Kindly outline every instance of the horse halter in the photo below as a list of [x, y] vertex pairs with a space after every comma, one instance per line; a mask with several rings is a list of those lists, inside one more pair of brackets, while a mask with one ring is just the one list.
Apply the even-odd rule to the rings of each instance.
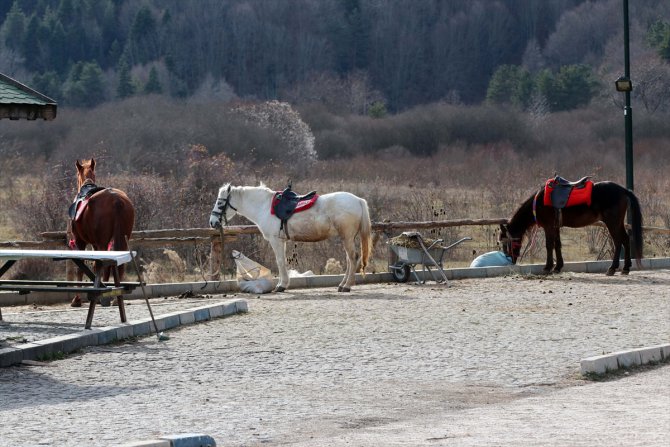
[[520, 256], [521, 249], [522, 247], [522, 243], [521, 238], [508, 238], [507, 245], [507, 254], [512, 257], [513, 263], [517, 263], [516, 262]]
[[503, 238], [502, 236], [499, 240], [504, 254], [511, 257], [514, 264], [520, 256], [520, 252], [522, 247], [522, 237], [510, 237], [507, 229], [507, 233]]
[[216, 209], [212, 211], [212, 215], [216, 216], [221, 223], [222, 218], [225, 225], [228, 226], [228, 220], [226, 215], [227, 213], [227, 209], [229, 208], [237, 212], [237, 208], [234, 207], [230, 202], [231, 185], [228, 185], [227, 191], [227, 195], [225, 199], [217, 198]]

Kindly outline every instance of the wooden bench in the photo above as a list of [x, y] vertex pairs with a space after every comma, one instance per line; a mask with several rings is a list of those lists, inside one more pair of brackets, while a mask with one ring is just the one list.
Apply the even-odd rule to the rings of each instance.
[[[134, 253], [126, 251], [91, 251], [69, 250], [0, 250], [0, 259], [3, 263], [0, 267], [0, 291], [11, 291], [23, 294], [34, 292], [45, 292], [78, 293], [85, 294], [90, 303], [85, 324], [85, 329], [90, 329], [96, 304], [102, 299], [117, 297], [121, 322], [127, 321], [123, 296], [142, 284], [138, 282], [121, 282], [119, 278], [118, 267], [133, 260]], [[14, 280], [1, 279], [3, 275], [18, 261], [24, 259], [49, 259], [55, 261], [73, 261], [91, 281], [81, 281]], [[111, 267], [113, 282], [105, 284], [102, 278], [106, 267]], [[88, 266], [87, 262], [95, 262], [99, 268], [94, 271]], [[0, 309], [0, 320], [2, 320], [2, 314]]]

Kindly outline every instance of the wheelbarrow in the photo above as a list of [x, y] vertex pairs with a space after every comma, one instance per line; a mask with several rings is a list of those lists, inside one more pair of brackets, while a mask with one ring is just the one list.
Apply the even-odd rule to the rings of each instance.
[[[445, 247], [441, 244], [445, 241], [441, 239], [434, 240], [427, 244], [419, 232], [404, 232], [400, 237], [391, 239], [389, 245], [392, 255], [390, 258], [395, 260], [389, 262], [389, 269], [395, 281], [400, 282], [407, 282], [413, 273], [417, 283], [423, 284], [426, 280], [426, 272], [428, 272], [434, 281], [438, 283], [448, 284], [448, 280], [443, 268], [443, 258], [446, 251], [464, 242], [473, 239], [470, 237], [465, 237]], [[423, 273], [423, 281], [418, 275], [416, 269], [416, 265], [421, 265]], [[400, 239], [402, 243], [402, 245], [393, 242]]]

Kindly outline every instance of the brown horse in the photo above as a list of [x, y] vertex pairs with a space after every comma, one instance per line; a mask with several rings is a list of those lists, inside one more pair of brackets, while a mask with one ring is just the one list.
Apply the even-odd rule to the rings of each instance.
[[[74, 239], [70, 243], [70, 248], [83, 251], [89, 243], [96, 250], [107, 250], [128, 251], [127, 241], [130, 237], [134, 226], [135, 212], [133, 204], [123, 191], [113, 188], [102, 188], [95, 185], [95, 159], [81, 161], [77, 160], [76, 164], [78, 179], [78, 194], [71, 208], [71, 226]], [[77, 293], [71, 304], [74, 308], [81, 306], [81, 299]], [[103, 281], [108, 282], [111, 268], [107, 268], [103, 275]], [[118, 266], [119, 280], [123, 280], [124, 266]], [[82, 280], [83, 272], [78, 270], [78, 281]], [[96, 270], [101, 267], [96, 264]]]
[[[625, 258], [622, 274], [628, 274], [632, 265], [630, 239], [624, 224], [627, 209], [630, 203], [632, 222], [632, 234], [638, 267], [642, 256], [642, 219], [639, 202], [633, 192], [613, 182], [604, 181], [593, 184], [590, 205], [584, 204], [567, 207], [561, 210], [560, 219], [557, 211], [553, 206], [544, 204], [544, 187], [531, 195], [516, 211], [508, 223], [501, 225], [500, 242], [505, 253], [516, 263], [519, 256], [524, 234], [531, 228], [536, 225], [544, 229], [546, 242], [547, 259], [543, 271], [559, 273], [564, 264], [561, 251], [560, 226], [583, 227], [601, 221], [605, 224], [614, 242], [614, 253], [612, 263], [607, 272], [608, 277], [613, 275], [618, 268], [622, 244]], [[556, 250], [556, 266], [553, 265], [553, 250]]]

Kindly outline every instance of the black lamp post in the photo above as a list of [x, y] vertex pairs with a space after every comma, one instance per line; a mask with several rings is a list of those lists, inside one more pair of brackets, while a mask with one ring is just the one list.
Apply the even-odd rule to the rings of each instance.
[[626, 172], [626, 187], [631, 190], [634, 190], [633, 162], [632, 118], [631, 98], [632, 84], [630, 77], [629, 31], [628, 8], [628, 0], [623, 0], [624, 44], [624, 75], [615, 81], [615, 86], [617, 91], [624, 92], [625, 96], [624, 116], [625, 122], [625, 150]]
[[[632, 83], [630, 76], [629, 26], [628, 7], [628, 0], [623, 0], [624, 49], [624, 75], [615, 81], [616, 90], [624, 93], [625, 97], [624, 113], [625, 127], [625, 151], [626, 173], [626, 186], [631, 192], [634, 188], [633, 163], [632, 119], [631, 97]], [[627, 221], [630, 226], [632, 223], [632, 218], [630, 205], [627, 214]], [[632, 253], [636, 252], [633, 237], [630, 241]]]

